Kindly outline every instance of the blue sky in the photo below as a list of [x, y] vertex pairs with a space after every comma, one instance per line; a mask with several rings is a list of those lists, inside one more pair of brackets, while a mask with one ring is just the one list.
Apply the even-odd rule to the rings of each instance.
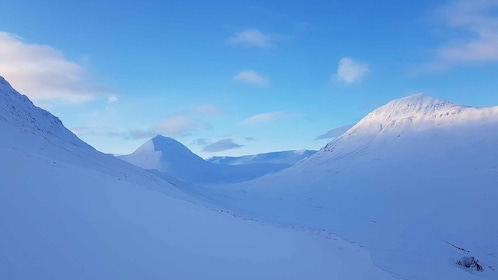
[[49, 0], [45, 1], [2, 1], [2, 16], [0, 20], [0, 73], [19, 91], [29, 96], [35, 103], [56, 115], [81, 138], [105, 153], [128, 154], [153, 135], [161, 134], [175, 138], [203, 157], [219, 155], [239, 155], [291, 149], [319, 149], [331, 140], [322, 135], [333, 129], [356, 122], [373, 109], [391, 100], [419, 92], [464, 105], [481, 106], [498, 105], [498, 0], [397, 1], [93, 1]]

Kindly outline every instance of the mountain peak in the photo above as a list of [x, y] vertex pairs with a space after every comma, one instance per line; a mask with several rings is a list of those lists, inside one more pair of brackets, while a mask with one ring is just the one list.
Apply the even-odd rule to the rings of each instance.
[[322, 150], [327, 151], [333, 151], [343, 147], [345, 151], [350, 150], [358, 150], [369, 146], [375, 143], [389, 142], [393, 139], [397, 139], [396, 144], [406, 137], [412, 139], [420, 139], [423, 133], [427, 139], [445, 133], [448, 135], [455, 135], [469, 127], [476, 126], [485, 126], [491, 124], [496, 123], [498, 119], [498, 107], [475, 107], [463, 106], [421, 94], [413, 95], [391, 101], [375, 110], [370, 113], [345, 133], [326, 145]]
[[404, 119], [419, 119], [428, 117], [433, 119], [440, 112], [444, 111], [444, 115], [457, 114], [463, 106], [461, 106], [442, 100], [433, 98], [420, 93], [391, 101], [367, 115], [362, 121], [372, 122], [373, 121], [379, 121], [383, 122]]
[[190, 150], [185, 146], [181, 143], [174, 139], [170, 137], [167, 137], [159, 134], [149, 140], [151, 141], [155, 151], [168, 152], [170, 152], [174, 150], [177, 151], [186, 151], [190, 152]]
[[194, 160], [198, 161], [202, 159], [196, 155], [189, 149], [184, 145], [176, 140], [172, 138], [161, 135], [156, 135], [156, 136], [147, 141], [134, 152], [127, 156], [142, 156], [154, 154], [164, 159], [176, 159], [181, 158]]

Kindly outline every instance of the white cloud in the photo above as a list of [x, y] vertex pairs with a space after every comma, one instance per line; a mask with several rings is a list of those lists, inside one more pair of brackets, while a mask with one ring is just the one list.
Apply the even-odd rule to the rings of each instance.
[[119, 98], [117, 96], [113, 95], [114, 96], [110, 96], [108, 99], [108, 103], [113, 103], [119, 101]]
[[273, 112], [269, 113], [263, 113], [255, 115], [254, 115], [243, 121], [241, 122], [244, 124], [251, 124], [265, 122], [273, 120], [281, 117], [285, 115], [285, 113], [281, 112]]
[[196, 130], [200, 125], [194, 120], [186, 116], [180, 115], [176, 115], [168, 118], [158, 125], [157, 128], [160, 133], [168, 135], [182, 135], [186, 134], [191, 131]]
[[336, 79], [343, 81], [347, 83], [352, 83], [360, 81], [369, 71], [368, 65], [354, 60], [347, 57], [345, 57], [339, 60], [337, 74], [335, 75]]
[[206, 105], [200, 105], [193, 108], [193, 111], [198, 114], [202, 115], [213, 116], [221, 117], [226, 115], [227, 114], [214, 106], [209, 104], [204, 104]]
[[231, 37], [226, 40], [229, 44], [246, 46], [249, 47], [254, 47], [267, 48], [273, 46], [273, 38], [269, 35], [263, 33], [257, 29], [247, 29], [247, 30], [237, 33]]
[[203, 151], [208, 152], [219, 152], [233, 149], [240, 148], [244, 146], [236, 143], [233, 138], [226, 138], [207, 145], [203, 148]]
[[260, 86], [267, 86], [269, 83], [268, 79], [262, 76], [258, 73], [255, 71], [251, 70], [247, 70], [245, 71], [240, 72], [232, 78], [235, 79], [235, 80]]
[[456, 38], [445, 46], [437, 50], [437, 55], [440, 63], [447, 64], [454, 62], [493, 61], [498, 61], [498, 17], [496, 12], [498, 12], [498, 0], [475, 0], [471, 1], [465, 0], [456, 0], [439, 10], [438, 13], [444, 20], [447, 27], [467, 32], [468, 36], [465, 38]]
[[62, 101], [72, 103], [79, 103], [89, 101], [93, 99], [104, 90], [93, 84], [86, 76], [86, 69], [82, 66], [65, 58], [62, 52], [52, 47], [45, 45], [31, 44], [24, 42], [22, 38], [13, 34], [5, 32], [0, 32], [0, 73], [19, 91], [34, 100]]

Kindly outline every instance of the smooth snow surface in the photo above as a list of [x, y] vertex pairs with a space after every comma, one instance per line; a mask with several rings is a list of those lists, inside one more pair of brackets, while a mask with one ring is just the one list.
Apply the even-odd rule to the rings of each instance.
[[290, 166], [289, 164], [281, 163], [268, 163], [264, 162], [240, 165], [228, 165], [218, 164], [206, 161], [192, 152], [182, 144], [171, 138], [158, 135], [145, 143], [130, 155], [119, 156], [119, 158], [130, 163], [148, 170], [156, 170], [163, 174], [176, 177], [187, 182], [196, 184], [209, 185], [232, 183], [250, 180], [271, 173], [281, 170]]
[[63, 127], [61, 122], [47, 112], [35, 107], [27, 98], [17, 93], [1, 77], [0, 82], [0, 187], [0, 279], [326, 279], [396, 279], [373, 263], [368, 251], [355, 244], [345, 241], [326, 231], [301, 227], [290, 227], [269, 223], [265, 224], [206, 203], [203, 198], [188, 195], [179, 190], [191, 188], [167, 176], [159, 177], [111, 156], [102, 154], [84, 143]]
[[[498, 195], [498, 107], [477, 108], [460, 106], [421, 95], [416, 95], [393, 101], [374, 111], [349, 130], [311, 157], [283, 171], [248, 182], [217, 188], [194, 190], [237, 213], [289, 226], [323, 229], [361, 246], [369, 251], [375, 264], [400, 279], [498, 279]], [[456, 262], [462, 257], [476, 257], [485, 270], [481, 272], [456, 266]]]

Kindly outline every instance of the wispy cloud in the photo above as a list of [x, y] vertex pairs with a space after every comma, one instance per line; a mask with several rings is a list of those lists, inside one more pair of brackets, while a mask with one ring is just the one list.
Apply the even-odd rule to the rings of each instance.
[[239, 81], [243, 82], [260, 86], [267, 86], [269, 83], [268, 79], [264, 77], [255, 71], [251, 70], [248, 70], [240, 72], [238, 74], [233, 77], [233, 79]]
[[252, 47], [267, 48], [273, 46], [273, 42], [274, 40], [273, 36], [266, 34], [257, 29], [251, 28], [253, 29], [248, 29], [241, 32], [235, 34], [226, 40], [227, 43], [234, 45], [239, 45], [248, 47]]
[[272, 112], [268, 113], [263, 113], [255, 115], [252, 116], [241, 122], [244, 124], [252, 124], [256, 123], [267, 122], [284, 116], [286, 114], [283, 112]]
[[155, 130], [151, 129], [147, 130], [134, 129], [136, 130], [131, 130], [127, 132], [129, 133], [124, 134], [124, 138], [127, 139], [131, 139], [135, 140], [140, 139], [147, 139], [155, 136], [159, 134], [159, 132]]
[[359, 81], [370, 71], [368, 65], [364, 63], [358, 62], [349, 57], [345, 57], [339, 60], [337, 74], [335, 75], [335, 79], [348, 83], [354, 83]]
[[124, 134], [111, 127], [99, 126], [71, 126], [67, 128], [72, 131], [75, 134], [79, 136], [99, 136], [118, 137], [122, 137], [123, 135]]
[[119, 101], [119, 98], [117, 96], [113, 95], [111, 96], [109, 96], [107, 102], [109, 103], [113, 103]]
[[162, 134], [168, 135], [170, 136], [183, 135], [187, 134], [192, 131], [198, 129], [199, 123], [192, 119], [186, 116], [182, 115], [174, 115], [161, 122], [157, 127], [157, 130]]
[[206, 105], [200, 105], [193, 108], [193, 111], [198, 114], [202, 115], [220, 117], [225, 116], [228, 114], [214, 106], [209, 104], [204, 104]]
[[353, 124], [349, 124], [347, 125], [341, 126], [333, 129], [315, 138], [315, 140], [328, 139], [336, 138], [344, 133], [352, 127], [355, 125]]
[[438, 50], [438, 54], [439, 58], [447, 61], [498, 61], [498, 0], [475, 0], [471, 1], [463, 0], [456, 0], [438, 11], [443, 17], [448, 27], [462, 30], [468, 32], [469, 37], [459, 39]]
[[109, 91], [92, 82], [87, 76], [85, 67], [77, 63], [67, 60], [64, 56], [62, 52], [50, 46], [26, 43], [22, 38], [13, 34], [5, 32], [0, 32], [0, 72], [14, 87], [34, 100], [57, 101], [72, 103], [81, 103], [94, 99], [100, 94]]
[[498, 61], [498, 0], [475, 0], [471, 1], [461, 0], [455, 0], [450, 2], [446, 5], [436, 10], [437, 18], [443, 20], [443, 26], [448, 33], [458, 34], [458, 36], [454, 36], [442, 46], [436, 49], [434, 58], [432, 61], [416, 66], [413, 72], [416, 74], [421, 74], [441, 72], [465, 63]]
[[202, 151], [209, 152], [217, 152], [229, 150], [243, 147], [244, 145], [237, 144], [234, 140], [233, 138], [225, 138], [205, 146]]
[[204, 138], [196, 138], [198, 139], [194, 139], [190, 144], [191, 145], [201, 146], [205, 146], [211, 143], [210, 142], [208, 139]]

